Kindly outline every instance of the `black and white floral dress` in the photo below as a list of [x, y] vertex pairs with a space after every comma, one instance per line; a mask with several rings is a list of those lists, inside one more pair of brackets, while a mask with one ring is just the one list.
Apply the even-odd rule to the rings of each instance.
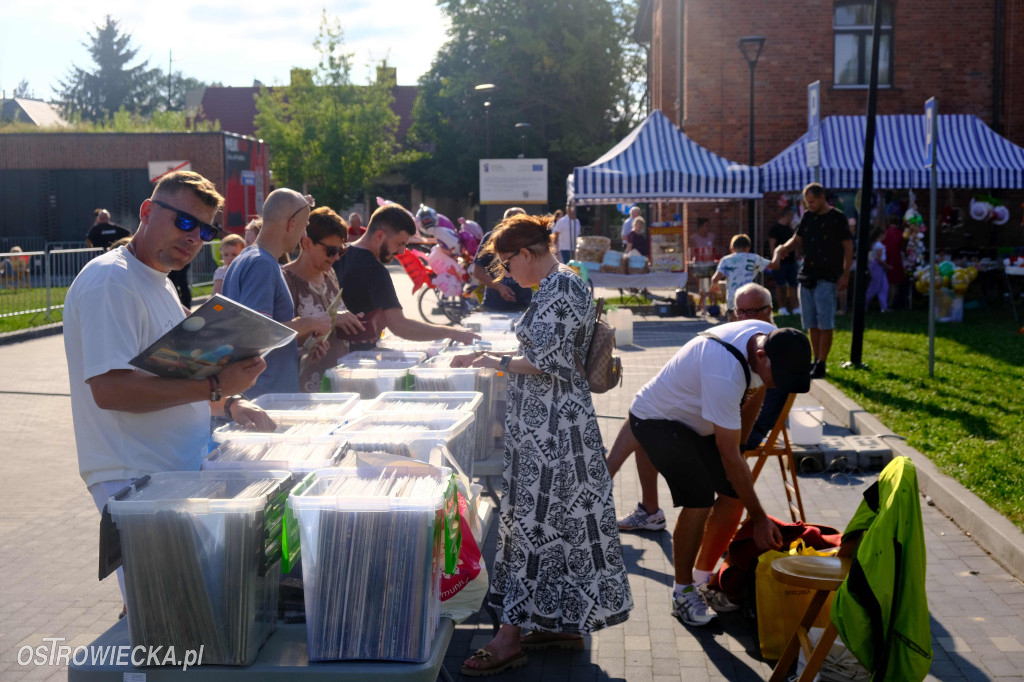
[[626, 621], [633, 604], [617, 528], [612, 485], [604, 458], [604, 449], [588, 384], [576, 361], [588, 347], [593, 331], [594, 303], [586, 286], [574, 272], [561, 268], [544, 279], [515, 330], [521, 344], [520, 351], [543, 374], [509, 374], [503, 482], [497, 551], [491, 577], [489, 600], [500, 615], [501, 622], [530, 629], [582, 634]]

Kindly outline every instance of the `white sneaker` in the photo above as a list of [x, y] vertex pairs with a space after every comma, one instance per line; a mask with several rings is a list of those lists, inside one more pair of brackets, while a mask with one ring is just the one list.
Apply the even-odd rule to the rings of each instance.
[[709, 607], [700, 591], [696, 589], [691, 585], [684, 589], [683, 593], [677, 597], [673, 597], [672, 615], [686, 625], [699, 627], [706, 625], [717, 617], [716, 612]]
[[661, 509], [650, 515], [642, 505], [638, 503], [634, 511], [627, 516], [618, 520], [618, 526], [619, 530], [632, 532], [639, 531], [657, 531], [664, 530], [666, 526], [666, 517]]
[[778, 315], [783, 316], [789, 315], [790, 313], [788, 309], [784, 306], [781, 306], [778, 311]]
[[712, 609], [718, 613], [724, 613], [733, 612], [739, 610], [740, 606], [730, 601], [726, 594], [719, 590], [712, 588], [707, 584], [703, 584], [698, 589], [705, 601]]

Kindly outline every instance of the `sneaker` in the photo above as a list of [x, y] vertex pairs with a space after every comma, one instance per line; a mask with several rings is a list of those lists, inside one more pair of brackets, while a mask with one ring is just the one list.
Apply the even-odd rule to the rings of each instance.
[[778, 311], [778, 315], [782, 316], [786, 316], [790, 314], [789, 310], [784, 306], [781, 306]]
[[813, 364], [810, 373], [810, 377], [813, 379], [823, 379], [826, 375], [826, 365], [825, 361], [818, 361]]
[[664, 530], [666, 526], [666, 518], [661, 508], [651, 515], [639, 502], [633, 512], [627, 516], [618, 520], [618, 528], [622, 531], [657, 531]]
[[718, 616], [716, 612], [709, 607], [701, 593], [691, 585], [684, 589], [683, 593], [677, 597], [673, 597], [672, 615], [686, 625], [699, 627], [706, 625]]
[[791, 312], [792, 315], [799, 315], [801, 311], [801, 310], [798, 306], [797, 308], [793, 308]]
[[740, 606], [730, 601], [726, 594], [719, 590], [713, 588], [706, 584], [702, 584], [698, 589], [705, 601], [712, 609], [718, 613], [724, 613], [733, 612], [739, 610]]

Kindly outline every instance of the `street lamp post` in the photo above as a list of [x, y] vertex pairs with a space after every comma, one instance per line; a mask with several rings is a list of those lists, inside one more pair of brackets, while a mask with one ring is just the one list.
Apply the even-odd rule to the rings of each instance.
[[[485, 114], [485, 143], [486, 157], [490, 159], [491, 153], [491, 141], [489, 115], [491, 102], [488, 100], [483, 103]], [[496, 86], [491, 83], [485, 83], [474, 86], [474, 90], [481, 92], [489, 92], [494, 90]]]
[[[754, 103], [755, 85], [754, 74], [765, 40], [765, 36], [745, 36], [738, 39], [738, 47], [748, 64], [750, 72], [749, 117], [749, 166], [755, 166], [755, 114]], [[755, 234], [755, 200], [751, 198], [748, 202], [748, 233], [753, 241]]]
[[526, 145], [525, 138], [526, 130], [533, 126], [527, 122], [520, 122], [515, 124], [515, 128], [520, 130], [521, 144], [521, 153], [518, 158], [526, 158]]

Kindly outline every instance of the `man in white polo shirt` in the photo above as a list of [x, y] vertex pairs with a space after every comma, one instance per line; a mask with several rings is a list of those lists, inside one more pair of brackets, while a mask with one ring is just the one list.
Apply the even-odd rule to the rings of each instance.
[[[811, 354], [810, 342], [795, 329], [777, 329], [766, 321], [750, 320], [719, 325], [691, 340], [638, 393], [629, 410], [630, 428], [656, 469], [667, 480], [675, 506], [682, 507], [673, 534], [674, 585], [672, 614], [687, 625], [702, 626], [717, 617], [693, 582], [693, 568], [708, 524], [707, 537], [719, 538], [723, 535], [714, 531], [718, 507], [734, 508], [737, 498], [753, 519], [754, 539], [760, 549], [778, 548], [782, 538], [776, 526], [768, 519], [754, 491], [750, 471], [741, 453], [741, 432], [752, 423], [760, 408], [760, 399], [746, 400], [747, 395], [764, 385], [798, 393], [809, 391]], [[736, 523], [731, 514], [719, 514], [717, 521]]]

